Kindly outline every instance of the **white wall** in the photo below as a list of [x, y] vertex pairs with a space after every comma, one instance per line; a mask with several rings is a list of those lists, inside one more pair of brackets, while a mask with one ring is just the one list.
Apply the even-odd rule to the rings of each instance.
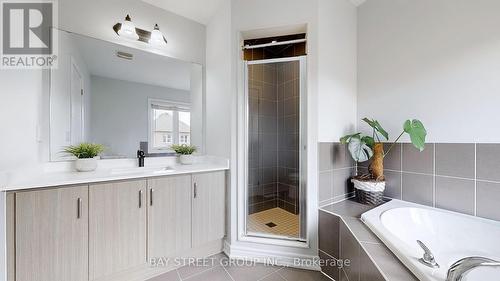
[[404, 120], [408, 118], [420, 118], [426, 126], [429, 134], [429, 141], [442, 142], [500, 142], [500, 137], [498, 108], [500, 103], [500, 28], [500, 1], [494, 0], [426, 0], [412, 1], [390, 0], [369, 0], [359, 8], [358, 61], [358, 117], [371, 117], [379, 119], [394, 138], [401, 130]]
[[318, 141], [323, 142], [338, 141], [341, 136], [354, 130], [356, 126], [357, 86], [357, 11], [355, 6], [347, 0], [319, 0], [318, 29]]
[[231, 32], [231, 5], [230, 0], [224, 0], [217, 12], [207, 26], [206, 33], [206, 135], [206, 148], [207, 154], [229, 158], [231, 155], [231, 125], [232, 95], [234, 95], [234, 90], [232, 87], [232, 59], [231, 55], [232, 49]]
[[[42, 71], [32, 70], [0, 70], [0, 82], [2, 89], [0, 96], [0, 146], [2, 149], [0, 160], [0, 171], [5, 170], [12, 170], [20, 168], [27, 168], [35, 165], [41, 161], [48, 158], [48, 151], [41, 148], [41, 144], [37, 140], [37, 131], [43, 130], [42, 126], [39, 122], [41, 116], [43, 101], [43, 75]], [[47, 152], [47, 155], [41, 155], [43, 151]]]
[[148, 98], [155, 98], [178, 102], [191, 103], [190, 92], [162, 87], [95, 76], [91, 77], [91, 89], [92, 93], [91, 102], [91, 128], [90, 141], [104, 144], [107, 148], [107, 154], [116, 155], [124, 155], [131, 159], [136, 156], [136, 152], [139, 148], [139, 142], [148, 140]]

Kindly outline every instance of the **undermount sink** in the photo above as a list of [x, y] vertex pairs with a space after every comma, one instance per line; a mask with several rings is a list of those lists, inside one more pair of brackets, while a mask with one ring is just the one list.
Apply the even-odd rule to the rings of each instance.
[[119, 168], [113, 169], [111, 170], [111, 174], [116, 175], [137, 174], [151, 173], [158, 174], [165, 174], [175, 172], [175, 169], [172, 167], [135, 167], [133, 168]]

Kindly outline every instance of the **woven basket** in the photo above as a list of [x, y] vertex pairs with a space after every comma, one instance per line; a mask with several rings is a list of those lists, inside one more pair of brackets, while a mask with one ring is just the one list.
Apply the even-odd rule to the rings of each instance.
[[352, 179], [352, 183], [354, 184], [356, 197], [357, 201], [360, 203], [368, 205], [378, 205], [383, 203], [383, 196], [385, 188], [385, 181], [368, 181], [364, 180]]

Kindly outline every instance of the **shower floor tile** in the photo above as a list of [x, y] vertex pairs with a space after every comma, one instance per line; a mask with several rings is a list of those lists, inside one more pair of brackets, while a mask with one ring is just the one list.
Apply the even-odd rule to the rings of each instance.
[[262, 233], [282, 236], [298, 238], [299, 236], [299, 216], [291, 213], [287, 211], [280, 208], [274, 208], [249, 215], [247, 222], [247, 228], [248, 232], [257, 233]]

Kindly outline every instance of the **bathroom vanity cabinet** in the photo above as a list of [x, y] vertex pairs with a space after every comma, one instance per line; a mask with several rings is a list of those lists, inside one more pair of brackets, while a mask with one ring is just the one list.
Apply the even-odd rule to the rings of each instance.
[[220, 252], [225, 231], [225, 171], [210, 172], [108, 182], [85, 185], [7, 192], [7, 281], [34, 281], [143, 280], [169, 270], [178, 265], [172, 265], [160, 268], [149, 265], [150, 259], [183, 257], [203, 257]]

